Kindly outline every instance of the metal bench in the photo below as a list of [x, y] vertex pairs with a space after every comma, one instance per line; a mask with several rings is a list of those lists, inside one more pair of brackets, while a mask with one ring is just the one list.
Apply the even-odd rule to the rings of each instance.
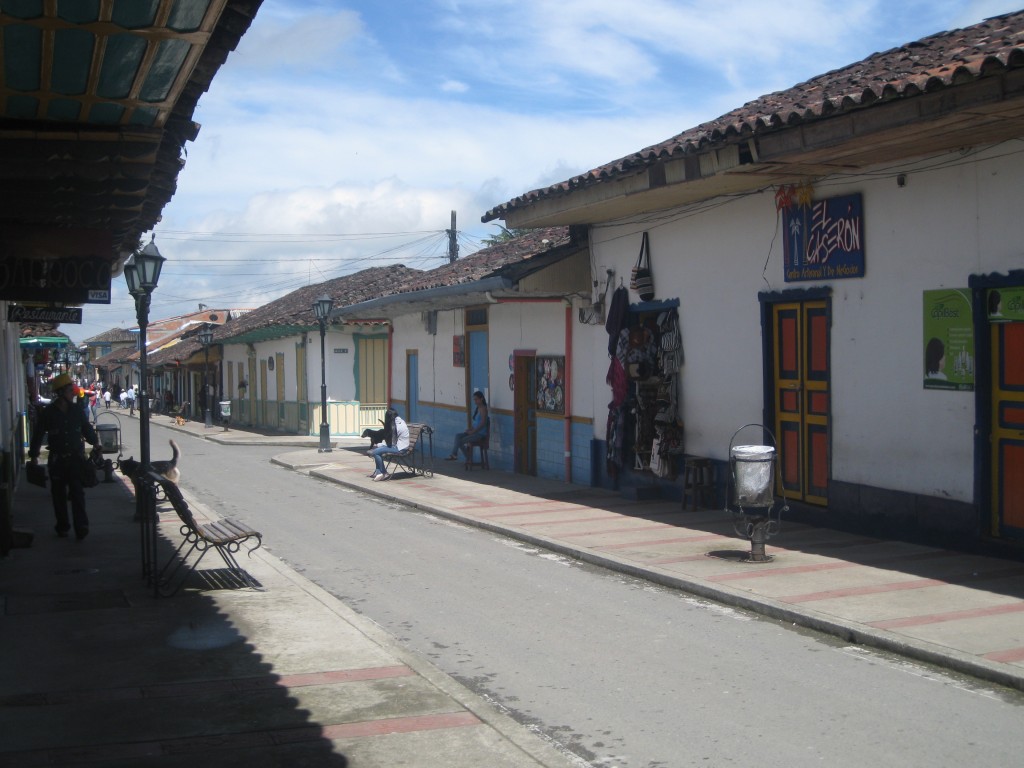
[[433, 473], [432, 427], [425, 424], [409, 424], [409, 446], [401, 452], [384, 455], [385, 471], [389, 474], [393, 473], [392, 467], [397, 467], [410, 474], [431, 477]]
[[[161, 488], [182, 522], [180, 532], [184, 538], [173, 555], [160, 571], [157, 577], [157, 587], [161, 595], [168, 596], [176, 593], [199, 564], [210, 549], [215, 549], [222, 559], [233, 577], [246, 586], [259, 589], [261, 585], [238, 564], [235, 554], [247, 543], [255, 540], [255, 545], [248, 548], [249, 556], [262, 545], [262, 533], [227, 517], [208, 523], [198, 523], [176, 484], [156, 473], [148, 472], [149, 479]], [[183, 575], [179, 575], [195, 551], [198, 555]], [[189, 549], [179, 557], [187, 544]]]

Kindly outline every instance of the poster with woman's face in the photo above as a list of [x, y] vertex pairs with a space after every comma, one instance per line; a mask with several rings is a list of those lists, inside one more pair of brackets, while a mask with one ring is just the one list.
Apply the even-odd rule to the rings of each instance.
[[974, 391], [975, 361], [972, 303], [970, 288], [929, 290], [924, 292], [923, 386], [927, 389], [944, 389], [964, 391]]

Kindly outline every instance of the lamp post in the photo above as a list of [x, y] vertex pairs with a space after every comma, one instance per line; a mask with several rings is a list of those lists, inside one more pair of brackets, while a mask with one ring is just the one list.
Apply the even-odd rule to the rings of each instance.
[[[149, 243], [125, 263], [124, 272], [129, 291], [135, 300], [137, 319], [139, 325], [140, 373], [140, 454], [141, 472], [147, 472], [150, 468], [150, 438], [149, 407], [147, 385], [147, 331], [152, 292], [156, 288], [165, 258], [160, 253], [153, 238]], [[143, 523], [141, 531], [143, 574], [152, 580], [155, 594], [157, 589], [156, 574], [155, 488], [143, 476], [136, 486], [140, 491], [137, 496], [136, 518]]]
[[332, 452], [330, 437], [330, 429], [327, 412], [325, 343], [326, 323], [333, 305], [332, 299], [325, 295], [316, 300], [313, 305], [314, 312], [319, 324], [321, 355], [321, 414], [320, 435], [318, 453]]
[[211, 402], [211, 397], [208, 383], [209, 361], [209, 347], [213, 340], [213, 331], [209, 328], [205, 328], [198, 334], [198, 338], [204, 349], [205, 358], [204, 371], [204, 390], [205, 412], [205, 428], [212, 427]]

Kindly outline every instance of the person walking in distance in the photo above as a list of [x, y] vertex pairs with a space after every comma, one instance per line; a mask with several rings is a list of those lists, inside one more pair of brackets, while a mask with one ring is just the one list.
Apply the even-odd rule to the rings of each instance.
[[84, 539], [88, 535], [89, 525], [79, 467], [84, 455], [83, 438], [98, 450], [99, 443], [97, 434], [89, 420], [85, 409], [74, 402], [77, 390], [69, 374], [63, 373], [54, 378], [51, 384], [54, 399], [41, 412], [31, 439], [29, 457], [33, 464], [37, 463], [44, 434], [49, 448], [48, 468], [51, 485], [51, 494], [56, 522], [55, 529], [58, 536], [66, 538], [71, 527], [68, 515], [68, 497], [70, 496], [74, 529], [78, 540]]

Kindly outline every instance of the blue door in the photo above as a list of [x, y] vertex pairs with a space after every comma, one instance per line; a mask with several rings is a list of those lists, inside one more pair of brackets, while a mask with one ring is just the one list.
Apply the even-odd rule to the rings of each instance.
[[419, 414], [418, 401], [419, 395], [418, 372], [418, 352], [407, 352], [407, 381], [408, 423], [419, 423]]
[[489, 403], [488, 332], [483, 330], [469, 331], [468, 335], [469, 357], [469, 394], [477, 390], [482, 391]]

